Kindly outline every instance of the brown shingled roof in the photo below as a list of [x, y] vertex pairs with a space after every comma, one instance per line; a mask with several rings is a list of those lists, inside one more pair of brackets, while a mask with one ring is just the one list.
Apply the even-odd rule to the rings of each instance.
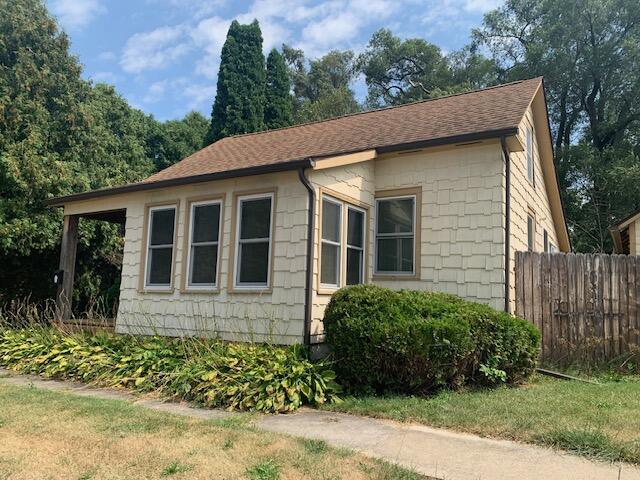
[[517, 128], [542, 79], [536, 78], [470, 92], [393, 107], [344, 116], [333, 119], [273, 130], [224, 138], [195, 153], [181, 161], [149, 177], [145, 182], [150, 182], [295, 161], [310, 157], [314, 158], [438, 139]]
[[415, 148], [434, 144], [457, 143], [467, 140], [496, 137], [507, 134], [514, 134], [542, 81], [541, 77], [393, 107], [342, 116], [337, 118], [278, 129], [224, 138], [138, 183], [51, 199], [49, 205], [60, 205], [67, 201], [179, 184], [310, 166], [307, 160], [374, 149], [380, 152]]

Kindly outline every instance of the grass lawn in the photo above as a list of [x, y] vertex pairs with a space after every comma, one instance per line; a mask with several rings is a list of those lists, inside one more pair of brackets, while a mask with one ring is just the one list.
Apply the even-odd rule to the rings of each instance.
[[414, 422], [484, 435], [558, 447], [582, 455], [604, 460], [640, 463], [640, 378], [626, 378], [619, 381], [601, 379], [602, 385], [595, 385], [579, 382], [558, 380], [537, 375], [528, 384], [517, 388], [501, 388], [493, 390], [461, 392], [444, 392], [428, 398], [402, 397], [377, 397], [347, 398], [344, 403], [325, 407], [331, 410], [409, 422]]
[[165, 478], [274, 480], [279, 479], [389, 479], [407, 480], [421, 478], [403, 469], [344, 450], [330, 448], [322, 441], [305, 441], [253, 430], [248, 425], [248, 417], [236, 417], [222, 421], [201, 421], [148, 410], [123, 401], [95, 399], [33, 388], [0, 385], [0, 479], [42, 479], [49, 478], [82, 479], [161, 479]]

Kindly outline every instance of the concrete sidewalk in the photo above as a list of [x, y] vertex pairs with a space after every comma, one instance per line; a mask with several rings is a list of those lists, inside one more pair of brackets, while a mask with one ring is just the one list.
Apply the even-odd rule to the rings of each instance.
[[[255, 417], [254, 425], [261, 429], [294, 436], [324, 440], [331, 445], [345, 447], [410, 468], [425, 475], [446, 480], [564, 480], [568, 479], [591, 480], [640, 480], [640, 469], [626, 464], [616, 465], [597, 462], [543, 448], [507, 441], [490, 439], [417, 425], [405, 424], [343, 414], [303, 409], [296, 413], [285, 415], [260, 415]], [[38, 377], [17, 375], [0, 368], [0, 384], [29, 385], [45, 389], [69, 392], [78, 395], [132, 402], [140, 406], [169, 413], [203, 419], [221, 418], [235, 415], [229, 412], [193, 407], [183, 403], [162, 402], [157, 400], [141, 399], [127, 392], [96, 388], [73, 382], [45, 380]]]

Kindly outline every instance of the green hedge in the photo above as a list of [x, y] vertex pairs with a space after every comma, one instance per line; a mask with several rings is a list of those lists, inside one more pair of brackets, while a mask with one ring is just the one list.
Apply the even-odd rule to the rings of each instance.
[[157, 337], [136, 337], [102, 333], [94, 335], [86, 334], [68, 334], [54, 328], [33, 327], [24, 329], [0, 328], [0, 364], [19, 372], [43, 375], [47, 377], [96, 382], [103, 385], [128, 387], [141, 391], [156, 391], [165, 396], [198, 402], [206, 406], [250, 411], [279, 412], [292, 411], [304, 404], [316, 405], [339, 400], [335, 374], [326, 364], [309, 362], [302, 348], [294, 347], [284, 348], [266, 345], [225, 343], [214, 340], [186, 340]]
[[334, 294], [325, 312], [324, 324], [328, 342], [332, 349], [338, 381], [351, 392], [383, 393], [390, 392], [423, 394], [442, 387], [455, 388], [465, 385], [490, 385], [521, 382], [533, 371], [539, 351], [540, 334], [536, 328], [526, 321], [484, 305], [463, 300], [458, 297], [446, 294], [405, 290], [395, 291], [371, 285], [358, 285], [344, 288]]

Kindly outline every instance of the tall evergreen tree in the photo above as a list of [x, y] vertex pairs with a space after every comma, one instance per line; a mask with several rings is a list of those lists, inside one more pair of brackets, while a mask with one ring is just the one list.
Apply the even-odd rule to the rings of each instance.
[[262, 50], [263, 41], [259, 24], [257, 20], [247, 25], [242, 25], [234, 20], [231, 24], [222, 50], [220, 67], [218, 77], [216, 98], [213, 105], [210, 131], [208, 137], [208, 142], [213, 142], [230, 135], [259, 131], [264, 129], [265, 86], [266, 82], [265, 62]]
[[270, 129], [279, 128], [289, 126], [293, 123], [293, 101], [290, 90], [291, 86], [289, 78], [287, 66], [283, 57], [276, 49], [272, 49], [267, 58], [267, 68], [265, 118], [265, 126]]

